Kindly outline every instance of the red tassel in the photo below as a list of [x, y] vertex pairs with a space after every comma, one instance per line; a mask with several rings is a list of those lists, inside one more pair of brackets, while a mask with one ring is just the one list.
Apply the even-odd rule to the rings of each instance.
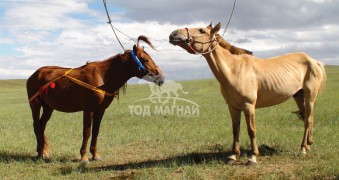
[[53, 81], [53, 84], [52, 82], [50, 86], [53, 90], [54, 89], [56, 85]]

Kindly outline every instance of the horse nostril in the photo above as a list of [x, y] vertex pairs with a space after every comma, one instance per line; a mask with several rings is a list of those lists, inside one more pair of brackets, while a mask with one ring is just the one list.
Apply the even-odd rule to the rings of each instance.
[[178, 35], [179, 31], [178, 30], [174, 30], [176, 31], [173, 31], [171, 36], [173, 37], [174, 36]]

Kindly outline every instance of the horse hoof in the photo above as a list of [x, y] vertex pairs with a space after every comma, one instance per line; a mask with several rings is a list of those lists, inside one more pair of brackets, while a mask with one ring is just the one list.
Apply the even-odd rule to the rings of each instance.
[[92, 157], [92, 161], [101, 161], [101, 157]]
[[229, 165], [233, 165], [236, 161], [237, 160], [232, 159], [228, 159], [226, 163]]
[[309, 145], [307, 145], [306, 148], [307, 151], [311, 151], [311, 146]]
[[81, 164], [89, 164], [90, 162], [88, 159], [86, 160], [81, 160]]
[[257, 162], [251, 161], [249, 160], [246, 164], [246, 166], [256, 166], [257, 164]]
[[300, 152], [302, 156], [306, 156], [307, 152], [305, 147], [304, 147], [302, 148], [301, 148]]
[[39, 155], [38, 155], [34, 158], [37, 160], [49, 160], [49, 156], [46, 154], [41, 154]]

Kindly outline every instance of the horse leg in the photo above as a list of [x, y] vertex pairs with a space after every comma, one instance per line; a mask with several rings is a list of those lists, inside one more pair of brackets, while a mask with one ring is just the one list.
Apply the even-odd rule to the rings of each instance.
[[98, 153], [97, 152], [97, 138], [99, 133], [100, 125], [101, 121], [105, 111], [98, 111], [100, 112], [95, 112], [93, 115], [93, 123], [92, 134], [92, 138], [90, 147], [90, 151], [92, 155], [93, 155], [92, 160], [100, 160], [100, 157]]
[[309, 91], [305, 91], [305, 110], [304, 129], [304, 133], [303, 140], [301, 146], [301, 152], [302, 154], [306, 154], [306, 150], [310, 150], [310, 145], [313, 144], [313, 140], [312, 136], [314, 117], [314, 108], [315, 102], [317, 95], [317, 91], [313, 91], [307, 90]]
[[236, 160], [236, 159], [240, 154], [240, 145], [239, 138], [240, 128], [241, 112], [240, 110], [233, 108], [229, 106], [229, 110], [231, 115], [232, 120], [233, 136], [233, 142], [232, 151], [232, 155], [228, 157], [227, 163], [229, 164], [233, 164]]
[[31, 109], [32, 113], [33, 121], [34, 132], [36, 136], [37, 145], [36, 150], [38, 154], [38, 158], [42, 157], [42, 146], [43, 140], [41, 136], [41, 130], [39, 120], [40, 122], [40, 115], [41, 105], [39, 103], [35, 103], [37, 104], [31, 105]]
[[256, 141], [256, 134], [255, 115], [255, 109], [254, 105], [246, 103], [243, 111], [244, 111], [247, 127], [248, 134], [250, 138], [252, 154], [252, 157], [248, 160], [247, 165], [249, 166], [258, 164], [257, 163], [257, 159], [259, 155], [259, 152], [258, 147]]
[[304, 97], [304, 92], [303, 90], [299, 90], [296, 94], [293, 95], [293, 97], [297, 105], [299, 110], [293, 113], [297, 113], [300, 119], [303, 120], [304, 120], [305, 112]]
[[48, 147], [47, 139], [45, 134], [45, 130], [47, 123], [51, 117], [52, 113], [53, 113], [54, 109], [46, 105], [43, 105], [43, 112], [39, 122], [40, 124], [40, 137], [42, 137], [40, 142], [42, 146], [40, 148], [40, 152], [37, 153], [43, 156], [41, 157], [48, 160], [48, 155], [47, 151]]
[[91, 129], [93, 114], [93, 112], [85, 111], [83, 111], [83, 138], [82, 145], [80, 151], [81, 157], [81, 161], [86, 162], [88, 162], [89, 161], [87, 155], [86, 156], [87, 151], [87, 148], [88, 140], [91, 134]]

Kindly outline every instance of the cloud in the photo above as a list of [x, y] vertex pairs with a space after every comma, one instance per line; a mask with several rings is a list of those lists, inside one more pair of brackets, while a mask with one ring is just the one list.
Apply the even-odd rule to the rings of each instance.
[[[102, 2], [91, 0], [82, 1], [74, 0], [62, 1], [52, 0], [47, 2], [34, 0], [21, 3], [11, 3], [4, 5], [0, 3], [1, 14], [0, 21], [0, 79], [11, 78], [26, 78], [40, 66], [53, 65], [72, 67], [80, 66], [89, 61], [101, 60], [123, 51], [115, 38], [111, 29], [106, 23], [107, 19]], [[292, 52], [303, 51], [328, 64], [339, 64], [339, 54], [336, 49], [339, 42], [339, 13], [336, 9], [339, 5], [339, 1], [324, 0], [278, 1], [270, 0], [263, 2], [247, 0], [237, 1], [236, 11], [224, 38], [237, 46], [253, 51], [257, 57], [270, 57]], [[107, 0], [108, 6], [114, 25], [122, 31], [135, 39], [141, 34], [149, 36], [158, 51], [153, 51], [144, 44], [147, 51], [164, 71], [170, 79], [187, 79], [213, 77], [205, 60], [199, 56], [190, 55], [182, 49], [168, 44], [168, 36], [175, 29], [186, 27], [204, 27], [211, 22], [226, 22], [232, 9], [233, 1], [216, 0], [212, 1], [198, 0], [173, 1], [167, 0], [151, 0], [145, 1], [129, 0], [125, 1], [115, 0]], [[118, 33], [126, 49], [131, 49], [134, 43], [119, 33]]]

